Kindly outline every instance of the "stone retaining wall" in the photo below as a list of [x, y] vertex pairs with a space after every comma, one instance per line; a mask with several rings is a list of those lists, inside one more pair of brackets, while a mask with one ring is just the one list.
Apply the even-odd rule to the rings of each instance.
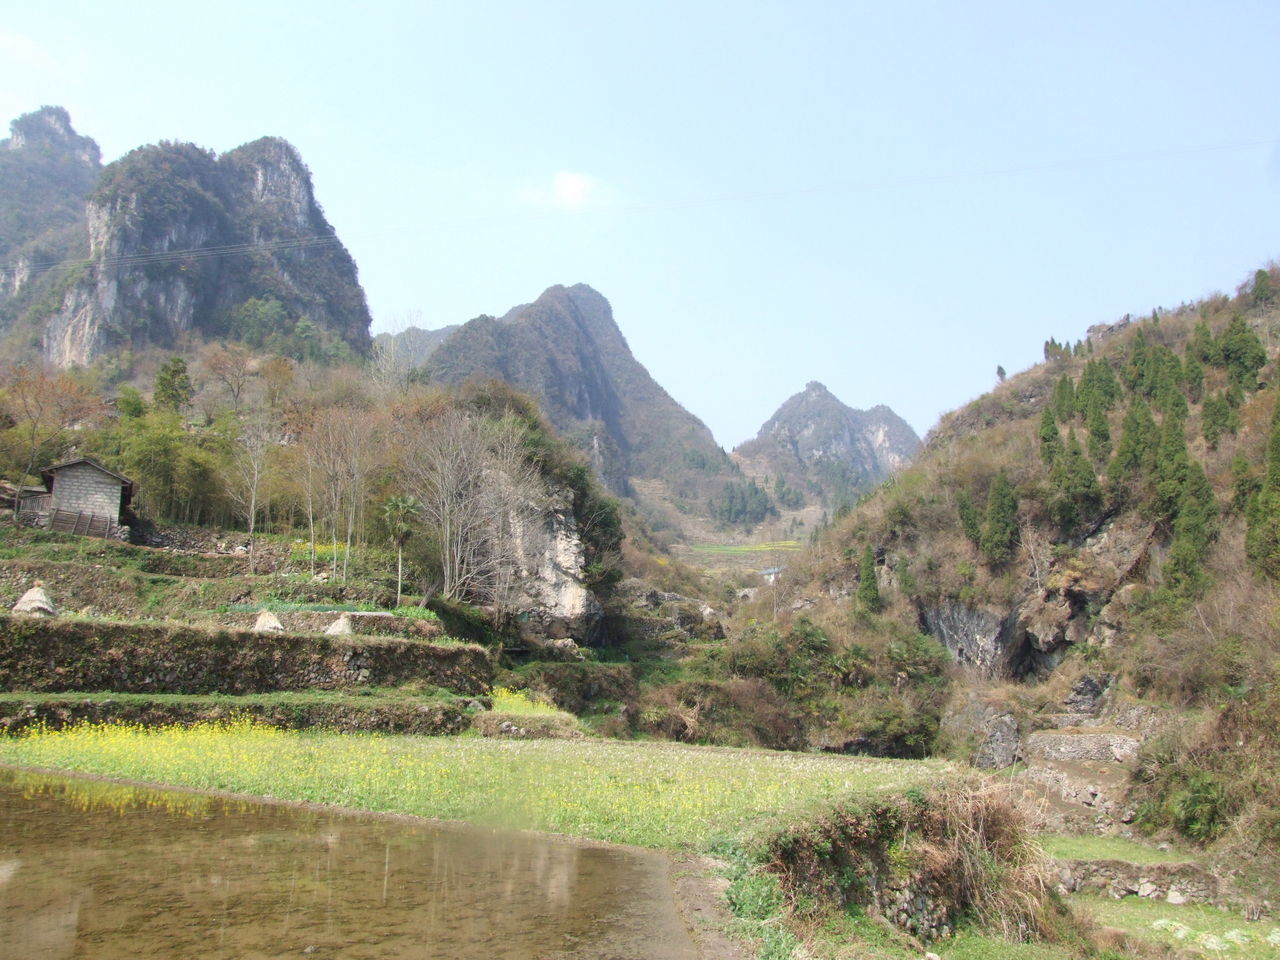
[[1069, 860], [1055, 861], [1054, 868], [1061, 891], [1069, 893], [1085, 890], [1104, 893], [1116, 899], [1133, 895], [1149, 899], [1164, 900], [1174, 905], [1190, 902], [1218, 903], [1221, 897], [1217, 878], [1196, 863], [1137, 864], [1115, 860]]
[[208, 630], [186, 626], [31, 618], [0, 615], [0, 690], [150, 692], [154, 693], [253, 693], [314, 688], [329, 689], [367, 685], [393, 686], [416, 682], [471, 696], [487, 692], [493, 681], [493, 664], [484, 648], [468, 644], [438, 645], [410, 640], [315, 635], [259, 634], [237, 630]]
[[201, 701], [179, 702], [88, 700], [62, 700], [0, 702], [0, 732], [13, 734], [37, 724], [54, 730], [81, 722], [137, 723], [147, 726], [186, 725], [227, 719], [232, 716], [248, 716], [272, 726], [288, 729], [325, 728], [344, 732], [373, 731], [402, 734], [439, 735], [460, 733], [471, 725], [471, 718], [461, 704], [432, 702], [363, 705], [310, 703], [286, 704], [247, 700], [230, 705]]
[[[355, 634], [371, 636], [393, 636], [430, 639], [442, 636], [445, 630], [438, 621], [400, 617], [385, 613], [359, 611], [344, 613], [340, 611], [279, 611], [274, 613], [288, 633], [322, 633], [345, 614], [350, 620]], [[258, 612], [233, 612], [220, 614], [213, 618], [216, 623], [233, 629], [250, 630], [258, 617]]]
[[1117, 732], [1094, 732], [1089, 729], [1077, 732], [1061, 731], [1044, 731], [1031, 734], [1025, 739], [1025, 754], [1028, 759], [1042, 759], [1052, 761], [1088, 761], [1110, 763], [1125, 763], [1135, 758], [1140, 744], [1139, 739]]

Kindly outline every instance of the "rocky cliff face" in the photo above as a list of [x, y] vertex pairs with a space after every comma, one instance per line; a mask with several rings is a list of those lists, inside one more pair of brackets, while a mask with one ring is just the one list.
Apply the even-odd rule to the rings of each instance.
[[30, 327], [19, 322], [31, 305], [46, 296], [62, 270], [55, 265], [87, 254], [85, 231], [85, 204], [101, 173], [100, 150], [93, 140], [75, 133], [67, 111], [59, 107], [45, 107], [12, 121], [10, 138], [0, 141], [0, 329], [12, 337], [27, 334]]
[[457, 386], [471, 379], [498, 378], [533, 396], [552, 423], [588, 456], [614, 492], [630, 494], [632, 478], [660, 479], [690, 493], [726, 472], [730, 464], [705, 425], [674, 401], [635, 359], [615, 321], [608, 300], [587, 285], [551, 287], [533, 303], [515, 307], [502, 318], [480, 317], [462, 326], [433, 352], [423, 369], [428, 380]]
[[746, 472], [754, 476], [782, 477], [797, 487], [815, 492], [829, 501], [838, 502], [876, 485], [907, 464], [921, 445], [912, 427], [883, 404], [866, 411], [853, 409], [840, 402], [822, 383], [810, 382], [803, 391], [789, 398], [760, 429], [756, 438], [736, 448], [733, 455]]
[[604, 611], [601, 603], [585, 583], [585, 549], [572, 509], [572, 498], [562, 493], [546, 512], [540, 529], [526, 531], [523, 539], [521, 589], [523, 596], [518, 605], [525, 617], [521, 622], [522, 634], [535, 639], [571, 638], [588, 644], [601, 641]]
[[949, 649], [956, 661], [987, 677], [1024, 679], [1048, 675], [1074, 645], [1093, 643], [1104, 649], [1117, 638], [1117, 624], [1132, 598], [1133, 586], [1125, 587], [1148, 565], [1156, 535], [1156, 524], [1137, 516], [1124, 515], [1108, 520], [1073, 553], [1052, 558], [1046, 549], [1043, 568], [1037, 565], [1024, 590], [1008, 607], [973, 606], [952, 598], [919, 605], [920, 627]]
[[264, 138], [220, 156], [187, 143], [142, 147], [106, 168], [86, 210], [90, 264], [69, 279], [42, 331], [45, 359], [59, 366], [91, 363], [107, 352], [124, 347], [177, 346], [186, 335], [250, 337], [243, 330], [231, 329], [238, 309], [248, 302], [279, 304], [275, 318], [286, 330], [251, 331], [264, 344], [274, 334], [300, 343], [341, 344], [358, 353], [367, 350], [369, 315], [353, 262], [315, 201], [310, 176], [293, 146], [277, 138]]

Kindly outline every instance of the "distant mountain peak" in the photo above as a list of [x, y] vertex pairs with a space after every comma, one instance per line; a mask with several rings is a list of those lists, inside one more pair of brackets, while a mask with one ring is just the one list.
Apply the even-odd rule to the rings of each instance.
[[819, 492], [830, 501], [839, 501], [878, 484], [907, 463], [919, 448], [920, 440], [908, 423], [883, 404], [862, 411], [848, 407], [819, 381], [809, 381], [803, 390], [787, 399], [765, 423], [755, 438], [735, 448], [734, 457], [748, 474], [782, 478], [793, 484]]
[[633, 356], [605, 297], [587, 284], [549, 286], [533, 302], [516, 306], [500, 318], [479, 317], [462, 326], [432, 352], [423, 368], [429, 380], [456, 385], [472, 379], [498, 378], [535, 397], [548, 419], [584, 451], [615, 492], [630, 493], [632, 478], [664, 479], [696, 491], [702, 482], [728, 471], [730, 465], [706, 426], [672, 399]]
[[37, 110], [23, 115], [10, 122], [11, 138], [0, 142], [0, 148], [10, 150], [21, 150], [39, 146], [51, 148], [59, 152], [72, 154], [85, 163], [97, 166], [101, 160], [101, 152], [96, 142], [90, 138], [77, 134], [73, 128], [68, 110], [60, 106], [43, 106]]

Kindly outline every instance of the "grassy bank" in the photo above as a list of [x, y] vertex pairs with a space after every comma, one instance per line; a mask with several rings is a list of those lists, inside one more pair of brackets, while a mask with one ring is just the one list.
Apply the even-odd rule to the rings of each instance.
[[1125, 931], [1133, 937], [1183, 951], [1183, 956], [1207, 957], [1246, 957], [1252, 960], [1280, 960], [1280, 925], [1272, 918], [1256, 921], [1245, 920], [1239, 914], [1204, 905], [1175, 906], [1159, 901], [1135, 897], [1118, 900], [1089, 896], [1072, 898], [1076, 905], [1093, 916], [1099, 923]]
[[457, 696], [437, 688], [363, 688], [353, 691], [279, 691], [255, 695], [195, 694], [139, 694], [104, 692], [0, 692], [0, 727], [11, 734], [33, 727], [60, 728], [80, 723], [129, 723], [152, 727], [213, 722], [235, 716], [250, 717], [266, 725], [294, 729], [314, 727], [347, 732], [368, 731], [438, 735], [459, 733], [471, 727], [474, 699]]
[[115, 777], [495, 825], [542, 830], [606, 841], [670, 849], [702, 848], [719, 838], [741, 835], [768, 823], [802, 818], [813, 806], [857, 794], [898, 792], [926, 786], [946, 774], [945, 764], [774, 753], [660, 743], [503, 741], [282, 731], [240, 721], [183, 728], [146, 729], [128, 726], [80, 726], [0, 739], [0, 763], [61, 769]]

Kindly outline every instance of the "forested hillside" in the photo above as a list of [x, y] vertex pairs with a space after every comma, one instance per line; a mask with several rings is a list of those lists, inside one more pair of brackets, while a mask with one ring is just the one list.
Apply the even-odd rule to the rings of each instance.
[[1255, 851], [1280, 845], [1280, 712], [1274, 620], [1280, 571], [1280, 418], [1274, 343], [1280, 320], [1274, 291], [1280, 271], [1259, 270], [1236, 294], [1095, 328], [1076, 343], [1045, 342], [1045, 361], [941, 420], [915, 463], [820, 533], [808, 553], [787, 571], [771, 603], [785, 624], [798, 612], [824, 632], [836, 658], [900, 646], [904, 635], [928, 634], [964, 666], [949, 709], [935, 688], [914, 683], [908, 670], [886, 698], [899, 700], [899, 716], [913, 718], [913, 735], [956, 750], [956, 726], [944, 738], [941, 722], [963, 691], [988, 690], [988, 703], [1013, 702], [1034, 713], [1086, 673], [1135, 701], [1195, 722], [1176, 723], [1145, 748], [1134, 795], [1140, 824]]
[[98, 364], [116, 378], [132, 375], [134, 359], [158, 350], [194, 350], [207, 341], [229, 339], [296, 359], [345, 361], [368, 352], [370, 317], [354, 264], [315, 200], [310, 174], [296, 150], [280, 138], [265, 137], [220, 155], [192, 144], [164, 143], [137, 148], [103, 169], [95, 142], [74, 132], [65, 109], [49, 106], [13, 121], [11, 137], [0, 146], [0, 328], [5, 356], [13, 360], [42, 359], [58, 367]]

